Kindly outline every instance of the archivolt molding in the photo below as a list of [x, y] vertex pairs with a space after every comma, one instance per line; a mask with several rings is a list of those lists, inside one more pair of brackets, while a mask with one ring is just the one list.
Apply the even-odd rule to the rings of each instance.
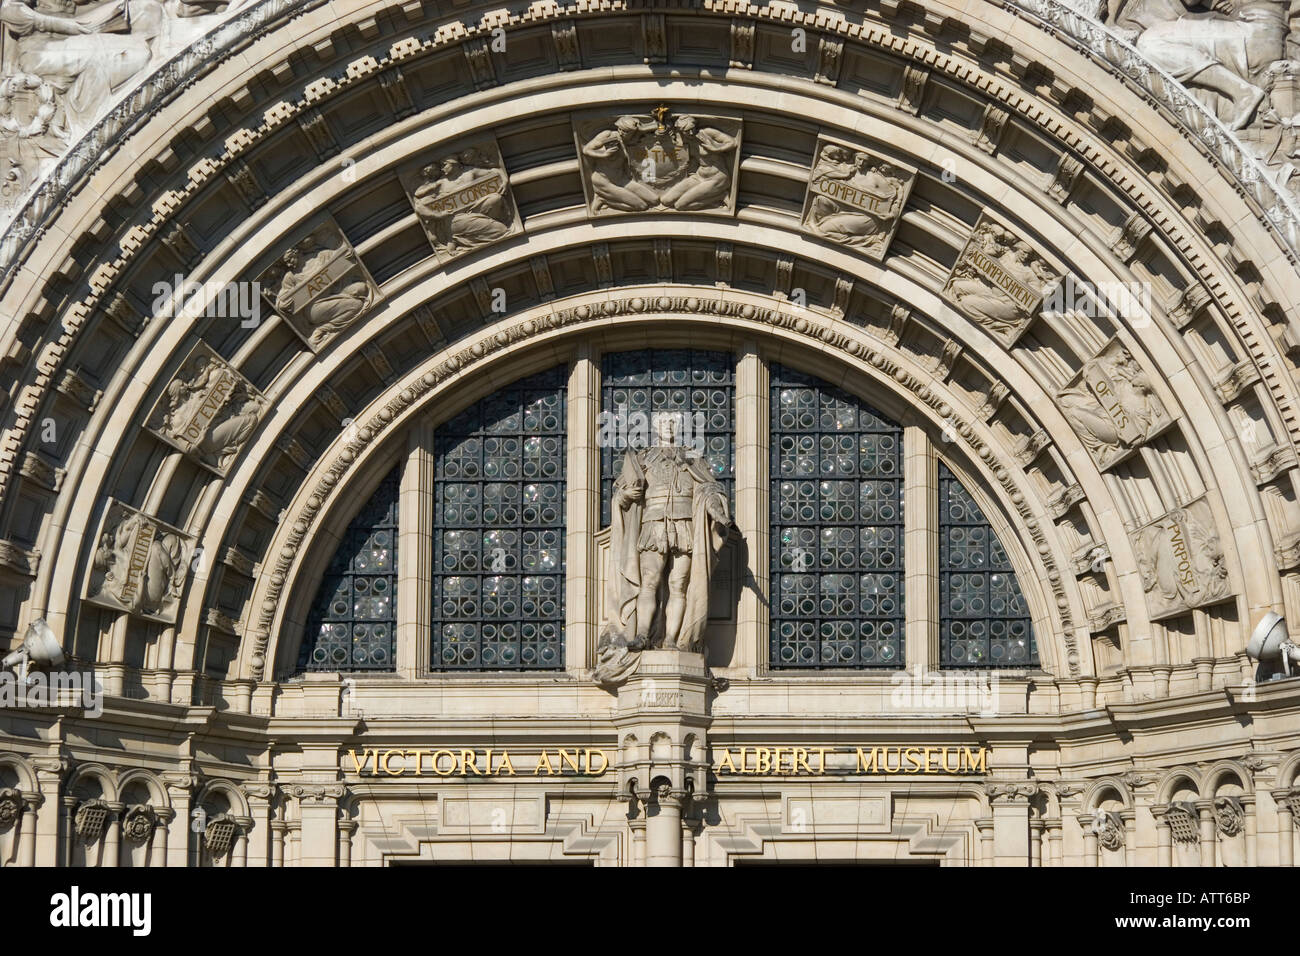
[[[1294, 274], [1275, 269], [1249, 252], [1235, 258], [1195, 236], [1178, 222], [1180, 216], [1174, 205], [1152, 193], [1144, 180], [1137, 181], [1117, 154], [1104, 153], [1100, 147], [1087, 144], [1072, 122], [1025, 95], [1025, 92], [991, 73], [973, 69], [969, 60], [938, 51], [918, 35], [905, 38], [874, 25], [849, 24], [844, 19], [800, 13], [777, 7], [740, 9], [731, 5], [707, 6], [702, 12], [720, 13], [761, 21], [779, 19], [783, 23], [804, 23], [824, 33], [837, 32], [854, 41], [876, 46], [913, 60], [928, 70], [932, 69], [996, 99], [1008, 111], [1014, 111], [1041, 131], [1048, 132], [1089, 162], [1089, 169], [1105, 174], [1128, 195], [1134, 213], [1139, 218], [1150, 216], [1156, 227], [1154, 235], [1165, 236], [1182, 257], [1181, 264], [1208, 284], [1210, 291], [1200, 300], [1182, 301], [1181, 310], [1188, 316], [1205, 307], [1213, 297], [1244, 339], [1253, 361], [1279, 409], [1279, 414], [1293, 439], [1298, 427], [1292, 410], [1293, 383], [1286, 382], [1279, 373], [1284, 367], [1259, 319], [1266, 304], [1264, 294], [1275, 285], [1294, 284]], [[255, 128], [237, 130], [219, 157], [204, 159], [188, 170], [184, 188], [167, 191], [154, 204], [149, 222], [139, 222], [125, 231], [121, 256], [95, 270], [87, 280], [92, 292], [69, 312], [64, 326], [39, 352], [39, 360], [33, 363], [35, 379], [18, 402], [18, 427], [6, 437], [6, 455], [0, 460], [2, 489], [11, 481], [15, 463], [24, 460], [20, 453], [23, 432], [30, 428], [46, 396], [57, 381], [63, 393], [84, 394], [85, 390], [68, 384], [68, 369], [60, 376], [59, 369], [77, 335], [88, 323], [101, 321], [100, 311], [122, 320], [122, 301], [116, 289], [132, 268], [161, 246], [185, 248], [185, 204], [214, 184], [219, 184], [240, 160], [241, 155], [263, 137], [305, 110], [321, 108], [331, 98], [363, 83], [375, 84], [377, 74], [427, 52], [466, 42], [500, 22], [508, 26], [555, 18], [572, 19], [611, 15], [628, 9], [615, 5], [599, 9], [581, 4], [573, 9], [548, 6], [533, 8], [528, 15], [506, 21], [487, 21], [470, 29], [460, 24], [459, 28], [441, 29], [433, 41], [394, 44], [388, 59], [376, 59], [373, 56], [351, 63], [345, 77], [326, 78], [308, 84], [303, 99], [277, 104]], [[1123, 605], [1128, 609], [1129, 624], [1143, 629], [1146, 620], [1135, 616], [1142, 606], [1141, 588], [1133, 584], [1134, 562], [1117, 511], [1102, 479], [1079, 449], [1060, 464], [1067, 479], [1075, 478], [1053, 502], [1041, 502], [1041, 493], [1024, 488], [1004, 463], [1029, 455], [1029, 464], [1045, 447], [1045, 442], [1068, 431], [1058, 418], [1054, 425], [1044, 422], [1042, 439], [1033, 435], [1018, 456], [1017, 449], [1000, 446], [1001, 441], [973, 418], [964, 422], [975, 437], [962, 436], [1024, 523], [1020, 530], [1038, 546], [1061, 620], [1061, 632], [1074, 643], [1066, 650], [1070, 673], [1078, 673], [1081, 660], [1085, 671], [1089, 655], [1080, 647], [1090, 614], [1078, 594], [1072, 567], [1078, 557], [1062, 546], [1054, 532], [1045, 530], [1051, 523], [1043, 518], [1086, 501], [1095, 511], [1110, 516], [1102, 520], [1105, 542], [1118, 566], [1122, 562], [1126, 567], [1120, 574]], [[848, 357], [873, 366], [873, 357], [879, 357], [883, 365], [874, 365], [878, 373], [895, 377], [895, 386], [909, 390], [936, 415], [943, 417], [940, 407], [946, 404], [955, 419], [959, 417], [952, 412], [959, 404], [944, 389], [905, 363], [899, 364], [878, 344], [864, 346], [852, 330], [842, 332], [836, 326], [797, 318], [782, 306], [752, 304], [756, 315], [769, 312], [777, 318], [727, 317], [779, 327], [782, 333], [820, 341], [823, 346], [842, 350]], [[319, 168], [297, 182], [293, 188], [278, 192], [258, 215], [251, 217], [242, 233], [228, 235], [210, 256], [207, 275], [232, 282], [240, 277], [242, 268], [262, 254], [257, 244], [240, 249], [241, 241], [257, 234], [259, 227], [275, 216], [301, 219], [309, 210], [319, 209], [329, 190], [339, 188], [336, 175]], [[137, 407], [149, 394], [156, 368], [166, 367], [166, 361], [159, 365], [159, 354], [170, 355], [200, 329], [179, 327], [145, 329], [153, 347], [136, 349], [139, 361], [134, 377], [115, 382], [98, 400], [91, 389], [86, 400], [117, 407]], [[1236, 550], [1255, 552], [1261, 542], [1249, 540], [1251, 532], [1244, 529], [1255, 523], [1257, 537], [1268, 538], [1254, 495], [1215, 505], [1234, 514], [1231, 533], [1225, 533], [1223, 542], [1234, 577], [1250, 592], [1242, 611], [1277, 603], [1275, 578], [1260, 579], [1239, 573]], [[228, 478], [224, 488], [211, 487], [194, 509], [196, 519], [190, 530], [204, 529], [203, 544], [210, 554], [230, 545], [224, 537], [236, 505], [233, 496], [237, 492], [257, 491], [252, 485], [255, 464], [247, 462]], [[412, 149], [422, 150], [432, 144], [414, 135], [447, 110], [444, 107], [399, 124], [387, 133], [371, 138], [365, 145], [370, 155], [365, 156], [360, 143], [349, 145], [342, 155], [363, 157], [363, 172], [382, 171], [404, 160]], [[998, 203], [1016, 209], [1019, 221], [1027, 221], [1051, 207], [1052, 191], [1020, 195], [1024, 182], [1006, 174], [998, 174], [991, 158], [979, 160], [980, 150], [967, 144], [953, 149], [964, 156], [970, 154], [978, 177], [982, 177], [980, 188], [985, 196], [996, 196]], [[256, 638], [268, 641], [275, 621], [265, 619], [267, 595], [278, 594], [288, 578], [282, 577], [277, 583], [275, 575], [290, 568], [292, 557], [285, 557], [286, 542], [296, 549], [305, 531], [291, 539], [304, 515], [310, 527], [325, 497], [308, 512], [309, 497], [295, 521], [282, 528], [282, 539], [270, 548], [269, 554], [278, 555], [275, 571], [265, 572], [251, 606], [257, 612]], [[1086, 229], [1074, 231], [1078, 241], [1049, 240], [1050, 254], [1073, 267], [1086, 263], [1087, 278], [1094, 278], [1097, 273], [1124, 276], [1125, 255], [1119, 255], [1118, 270], [1098, 248], [1102, 243]], [[517, 256], [535, 253], [544, 248], [560, 248], [557, 243], [546, 246], [549, 230], [569, 223], [596, 235], [602, 231], [598, 225], [586, 225], [582, 212], [553, 215], [532, 232], [526, 245], [487, 253], [468, 268], [477, 274], [486, 276], [490, 267], [505, 263]], [[916, 301], [910, 298], [921, 277], [914, 263], [907, 266], [913, 274], [884, 273], [853, 257], [822, 251], [821, 254], [849, 276], [868, 277], [890, 290], [903, 301]], [[176, 151], [167, 159], [166, 137], [158, 139], [153, 166], [146, 149], [129, 163], [117, 162], [117, 168], [105, 171], [105, 193], [109, 195], [138, 168], [180, 170]], [[1180, 379], [1183, 390], [1177, 403], [1189, 414], [1203, 415], [1225, 433], [1231, 432], [1222, 406], [1215, 407], [1205, 383], [1197, 381], [1198, 388], [1187, 388], [1185, 376]], [[29, 275], [10, 285], [10, 297], [26, 301], [19, 311], [26, 307], [31, 316], [52, 316], [58, 296]], [[91, 466], [80, 463], [76, 467], [90, 467], [88, 483], [80, 473], [53, 478], [62, 482], [60, 507], [65, 509], [74, 498], [84, 496], [93, 486], [96, 501], [103, 494], [102, 483], [107, 473], [102, 460]], [[1133, 347], [1150, 350], [1148, 358], [1157, 368], [1188, 364], [1186, 349], [1160, 335], [1134, 335]], [[1005, 355], [990, 347], [989, 339], [970, 332], [972, 326], [952, 312], [935, 310], [954, 323], [953, 348], [968, 348], [988, 365], [996, 365], [999, 355]], [[817, 98], [849, 114], [854, 96], [834, 89], [833, 81], [792, 87], [787, 94], [792, 101], [799, 96]], [[199, 589], [211, 584], [203, 579], [191, 584], [181, 627], [190, 634], [209, 620], [203, 614], [206, 596]], [[68, 554], [47, 557], [40, 570], [39, 590], [48, 586], [56, 564], [67, 581], [78, 582], [88, 557], [83, 554], [70, 569]], [[746, 71], [727, 85], [746, 91], [734, 99], [737, 103], [763, 95], [776, 85], [771, 74]], [[431, 260], [397, 278], [384, 289], [391, 303], [437, 271]], [[522, 339], [456, 344], [453, 356], [475, 361], [522, 342]], [[320, 49], [322, 31], [339, 28], [339, 23], [323, 14], [316, 18], [306, 13], [301, 21], [284, 28], [297, 30], [301, 40], [316, 40]], [[277, 382], [279, 397], [297, 389], [307, 376], [312, 360], [308, 354], [298, 355], [285, 370], [283, 383]], [[704, 221], [672, 220], [667, 227], [680, 228], [688, 235], [722, 235], [722, 226]], [[266, 646], [242, 650], [248, 665], [240, 673], [255, 678], [264, 676]], [[268, 451], [280, 437], [290, 413], [268, 420], [257, 450]], [[65, 528], [64, 548], [69, 553], [79, 547], [90, 529], [73, 523]], [[1058, 210], [1050, 229], [1039, 230], [1036, 224], [1035, 234], [1071, 234], [1070, 218]], [[514, 92], [509, 82], [484, 94], [475, 103], [495, 102], [499, 106]], [[1202, 474], [1212, 474], [1211, 458], [1197, 446], [1197, 436], [1186, 435]], [[403, 413], [404, 406], [384, 406], [367, 425], [376, 429], [375, 433], [387, 431], [390, 423], [379, 417], [386, 410], [393, 416]], [[356, 351], [323, 357], [326, 364], [316, 367], [309, 374], [321, 382], [324, 369], [336, 367]], [[922, 122], [906, 119], [905, 109], [894, 118], [906, 133], [921, 141]], [[1233, 462], [1234, 469], [1242, 470], [1239, 452], [1230, 443], [1227, 451], [1214, 452], [1213, 463]], [[1059, 415], [1037, 384], [1030, 389], [1019, 383], [1011, 391], [1046, 398], [1044, 414]], [[591, 81], [609, 78], [589, 70], [566, 74], [576, 88]], [[666, 224], [620, 224], [638, 235], [662, 234]], [[328, 496], [333, 485], [322, 484], [339, 462], [331, 463], [328, 470], [319, 476], [311, 494]], [[88, 231], [92, 241], [111, 244], [111, 229], [102, 225]], [[370, 339], [373, 329], [368, 325], [347, 340], [348, 347]], [[883, 108], [858, 98], [858, 109], [878, 118]], [[55, 269], [63, 278], [75, 271], [76, 257], [73, 256]], [[456, 104], [462, 116], [455, 127], [465, 132], [474, 127], [474, 120], [464, 118], [463, 104]], [[393, 307], [383, 313], [383, 323], [394, 323], [406, 314]], [[1106, 117], [1095, 107], [1086, 120], [1094, 126], [1104, 126]], [[633, 90], [634, 82], [622, 82], [627, 100], [646, 98]], [[1243, 261], [1261, 263], [1246, 270], [1256, 278], [1248, 283], [1240, 275]], [[464, 269], [450, 279], [439, 279], [448, 284], [472, 280]], [[1068, 195], [1070, 175], [1063, 180], [1058, 173], [1053, 185]], [[763, 223], [752, 214], [745, 224], [747, 229], [760, 231]], [[627, 299], [616, 316], [638, 314]], [[231, 79], [222, 88], [236, 91], [247, 79]], [[99, 199], [73, 211], [93, 215]], [[1162, 323], [1179, 309], [1161, 310], [1156, 321]], [[1140, 227], [1126, 241], [1134, 247], [1141, 240]], [[281, 75], [293, 77], [294, 70], [285, 59]], [[867, 350], [857, 356], [847, 349], [851, 343]], [[809, 326], [802, 330], [785, 322], [805, 321]], [[668, 298], [692, 298], [691, 291], [670, 295]], [[1065, 101], [1068, 91], [1055, 90], [1057, 101]], [[1099, 622], [1102, 630], [1114, 623], [1103, 616]], [[67, 255], [66, 239], [55, 256]], [[980, 40], [978, 50], [988, 50], [990, 41]], [[845, 119], [844, 130], [854, 129], [855, 121]], [[711, 104], [724, 95], [710, 91]], [[832, 335], [841, 337], [834, 344], [821, 336]], [[100, 430], [108, 420], [107, 415], [99, 415]], [[521, 330], [529, 319], [509, 327]], [[689, 309], [673, 305], [676, 312], [689, 312]], [[474, 355], [472, 349], [481, 347], [483, 355]], [[347, 464], [334, 480], [342, 479]], [[276, 232], [283, 232], [283, 223], [276, 225]], [[646, 83], [643, 74], [635, 80]], [[701, 302], [714, 300], [699, 296]], [[774, 241], [774, 250], [783, 247]], [[1020, 374], [1023, 383], [1030, 377]], [[797, 243], [807, 244], [802, 236]]]

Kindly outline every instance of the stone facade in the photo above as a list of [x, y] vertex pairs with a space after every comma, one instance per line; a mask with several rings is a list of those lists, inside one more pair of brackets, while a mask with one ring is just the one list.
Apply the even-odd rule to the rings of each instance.
[[[352, 0], [330, 3], [168, 4], [158, 38], [89, 18], [136, 69], [103, 77], [76, 44], [47, 38], [68, 76], [6, 73], [0, 93], [13, 220], [0, 246], [0, 595], [0, 635], [16, 649], [42, 620], [90, 691], [0, 702], [0, 865], [349, 866], [476, 860], [682, 865], [865, 860], [971, 865], [1292, 865], [1300, 794], [1300, 680], [1246, 655], [1247, 638], [1269, 611], [1300, 621], [1299, 254], [1289, 154], [1291, 60], [1271, 47], [1270, 12], [1215, 19], [1219, 46], [1187, 42], [1154, 7], [1080, 11], [1057, 4], [496, 4]], [[641, 647], [635, 668], [599, 682], [613, 535], [601, 512], [602, 363], [607, 354], [653, 348], [709, 350], [727, 356], [734, 395], [730, 503], [701, 645]], [[777, 366], [817, 376], [900, 425], [904, 668], [781, 668], [772, 657], [772, 377]], [[564, 381], [563, 666], [545, 670], [433, 669], [437, 428], [513, 381], [559, 367]], [[968, 489], [1014, 569], [1037, 643], [1037, 662], [989, 671], [943, 667], [938, 489], [945, 472]], [[317, 592], [354, 516], [398, 467], [391, 665], [368, 672], [303, 670], [299, 663]], [[5, 0], [0, 21], [26, 44], [56, 30]], [[208, 35], [144, 83], [160, 61], [189, 42], [181, 26]], [[1222, 52], [1244, 30], [1244, 67]], [[1181, 84], [1197, 55], [1216, 63]]]

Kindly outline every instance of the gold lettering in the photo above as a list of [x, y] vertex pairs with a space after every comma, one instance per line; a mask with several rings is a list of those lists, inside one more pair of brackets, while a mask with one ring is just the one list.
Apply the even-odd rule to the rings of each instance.
[[804, 748], [793, 748], [792, 767], [794, 773], [799, 773], [801, 768], [809, 774], [814, 773], [807, 760], [809, 751]]
[[870, 754], [870, 762], [868, 765], [866, 755], [864, 755], [862, 748], [857, 748], [857, 769], [859, 773], [873, 772], [878, 772], [879, 748], [872, 748]]
[[422, 754], [430, 751], [416, 749], [406, 751], [406, 755], [413, 757], [415, 768], [415, 776], [422, 776]]
[[579, 761], [580, 759], [580, 752], [576, 750], [571, 753], [563, 748], [558, 751], [560, 763], [560, 772], [563, 773], [566, 764], [572, 769], [574, 773], [581, 773]]
[[371, 759], [376, 752], [370, 749], [364, 750], [360, 762], [357, 758], [357, 751], [353, 749], [349, 751], [354, 767], [354, 772], [360, 776], [363, 768]]
[[732, 758], [730, 750], [722, 750], [722, 756], [719, 761], [716, 773], [720, 775], [725, 771], [734, 774], [739, 773]]
[[[434, 772], [441, 776], [449, 776], [456, 773], [456, 756], [451, 750], [438, 750], [433, 753], [432, 762]], [[441, 767], [439, 761], [445, 755], [448, 759], [451, 765], [444, 771]]]
[[908, 762], [914, 769], [904, 771], [910, 773], [919, 772], [922, 768], [920, 748], [906, 748], [905, 755]]
[[948, 755], [951, 749], [946, 747], [942, 749], [942, 755], [943, 771], [950, 773], [957, 773], [960, 769], [960, 760], [956, 767], [948, 767]]
[[[404, 752], [390, 750], [385, 752], [380, 762], [384, 773], [393, 776], [401, 775], [405, 770], [405, 759]], [[403, 761], [403, 765], [402, 770], [396, 771], [392, 770], [390, 763], [391, 758], [395, 753], [402, 757]]]
[[475, 775], [482, 775], [482, 771], [480, 771], [476, 764], [476, 756], [474, 751], [463, 749], [460, 750], [459, 771], [462, 776], [466, 775], [471, 772]]
[[[587, 775], [595, 776], [599, 776], [605, 773], [609, 766], [609, 762], [608, 758], [603, 750], [595, 750], [587, 749], [585, 752], [585, 771]], [[599, 757], [602, 763], [598, 770], [592, 768], [592, 758], [593, 754]]]
[[765, 774], [771, 771], [771, 751], [767, 748], [755, 748], [755, 774]]
[[818, 748], [819, 758], [819, 765], [818, 774], [825, 774], [826, 770], [826, 759], [827, 748]]
[[940, 748], [930, 747], [924, 747], [925, 765], [924, 773], [931, 773], [935, 772], [932, 766], [934, 756], [940, 753]]
[[534, 770], [534, 775], [540, 775], [544, 766], [546, 774], [555, 775], [555, 770], [546, 751], [544, 749], [540, 754]]
[[974, 772], [987, 773], [986, 764], [987, 754], [987, 750], [981, 747], [973, 753], [970, 747], [963, 747], [962, 762], [966, 767], [969, 772]]

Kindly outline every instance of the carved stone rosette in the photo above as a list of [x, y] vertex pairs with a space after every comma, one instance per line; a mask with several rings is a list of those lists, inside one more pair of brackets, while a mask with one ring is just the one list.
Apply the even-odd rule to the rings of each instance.
[[1169, 425], [1172, 420], [1154, 391], [1151, 380], [1126, 348], [1114, 338], [1057, 394], [1056, 399], [1063, 413], [1099, 468], [1103, 470], [1112, 467]]
[[98, 543], [89, 571], [85, 597], [88, 602], [171, 624], [175, 623], [179, 601], [185, 582], [194, 541], [190, 535], [117, 501], [110, 499], [96, 537]]
[[144, 844], [150, 839], [158, 820], [157, 814], [152, 806], [144, 805], [136, 805], [127, 810], [123, 817], [122, 828], [123, 837], [129, 842], [136, 844]]
[[523, 226], [509, 184], [509, 178], [496, 142], [484, 139], [455, 149], [446, 149], [441, 154], [421, 161], [419, 165], [401, 172], [399, 178], [440, 263], [445, 264], [472, 251], [522, 232]]
[[679, 114], [662, 105], [643, 114], [604, 114], [574, 118], [574, 131], [589, 215], [593, 217], [661, 211], [734, 213], [742, 129], [741, 119], [717, 115]]
[[1203, 497], [1184, 507], [1172, 510], [1162, 517], [1138, 529], [1133, 539], [1150, 615], [1154, 621], [1226, 599], [1230, 594], [1230, 584], [1223, 550], [1208, 500]]
[[986, 215], [982, 215], [955, 263], [943, 290], [943, 296], [960, 311], [986, 330], [1004, 346], [1011, 347], [1041, 310], [1045, 298], [1061, 280], [1061, 275], [1027, 242]]
[[264, 299], [313, 351], [317, 351], [373, 308], [380, 298], [379, 289], [339, 226], [329, 216], [323, 216], [297, 238], [257, 279]]
[[817, 144], [814, 164], [810, 172], [801, 221], [805, 230], [815, 235], [849, 247], [876, 261], [883, 258], [896, 231], [916, 177], [916, 170], [838, 141], [820, 137]]
[[206, 344], [200, 342], [194, 347], [155, 405], [147, 421], [149, 431], [193, 460], [224, 477], [232, 463], [256, 429], [269, 407], [266, 398], [243, 376]]

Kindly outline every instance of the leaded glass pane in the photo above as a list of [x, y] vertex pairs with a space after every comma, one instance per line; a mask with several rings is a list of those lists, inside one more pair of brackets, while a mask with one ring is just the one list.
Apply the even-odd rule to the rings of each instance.
[[313, 671], [391, 671], [395, 668], [394, 651], [398, 504], [401, 469], [399, 465], [381, 483], [373, 496], [348, 526], [328, 568], [309, 613], [308, 625], [300, 656], [299, 669]]
[[903, 665], [903, 596], [902, 429], [854, 397], [814, 377], [775, 364], [771, 373], [771, 663], [774, 668], [899, 667]]
[[1038, 660], [1031, 623], [1017, 579], [1006, 553], [979, 507], [951, 471], [939, 462], [940, 545], [940, 662], [944, 667], [1022, 667], [1036, 665]]
[[701, 453], [709, 463], [709, 469], [732, 500], [734, 465], [734, 358], [729, 353], [683, 349], [610, 353], [603, 360], [602, 410], [599, 423], [602, 471], [602, 526], [609, 525], [612, 485], [627, 447], [646, 447], [655, 443], [654, 417], [667, 412], [677, 418], [679, 443]]
[[566, 432], [565, 369], [558, 368], [516, 382], [484, 399], [438, 428], [435, 434], [435, 514], [431, 669], [437, 670], [500, 670], [551, 669], [563, 667], [564, 599], [564, 515]]

